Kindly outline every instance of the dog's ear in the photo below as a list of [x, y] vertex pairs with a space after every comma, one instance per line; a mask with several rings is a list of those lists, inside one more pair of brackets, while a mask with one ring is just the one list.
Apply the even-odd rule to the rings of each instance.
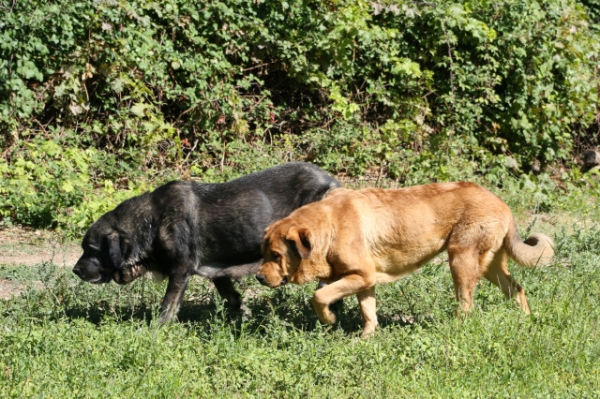
[[324, 249], [318, 246], [312, 234], [308, 229], [292, 227], [288, 232], [285, 238], [295, 248], [301, 259], [297, 269], [290, 277], [290, 282], [298, 284], [303, 284], [316, 278], [323, 279], [331, 278], [331, 268], [325, 258]]
[[131, 244], [130, 240], [126, 237], [115, 232], [116, 233], [109, 234], [107, 237], [109, 252], [110, 259], [113, 264], [114, 268], [119, 269], [123, 269], [125, 261], [129, 256], [131, 251]]
[[311, 237], [309, 230], [305, 228], [300, 228], [292, 227], [288, 232], [285, 238], [294, 247], [302, 259], [309, 259], [311, 255], [312, 250]]

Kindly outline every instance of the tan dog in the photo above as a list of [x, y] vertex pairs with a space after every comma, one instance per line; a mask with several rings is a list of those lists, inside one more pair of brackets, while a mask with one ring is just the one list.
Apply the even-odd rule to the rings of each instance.
[[459, 305], [457, 313], [472, 309], [474, 288], [482, 276], [500, 288], [508, 298], [514, 298], [526, 314], [530, 312], [524, 291], [508, 272], [507, 263], [509, 256], [521, 265], [529, 267], [548, 263], [554, 254], [553, 241], [543, 234], [533, 235], [524, 242], [520, 238], [510, 210], [501, 199], [489, 191], [473, 183], [460, 182], [432, 184], [391, 190], [370, 188], [361, 190], [335, 189], [323, 200], [302, 207], [267, 228], [262, 248], [264, 259], [256, 279], [272, 288], [288, 283], [302, 284], [317, 278], [330, 284], [316, 291], [311, 302], [321, 322], [332, 325], [336, 317], [328, 308], [329, 304], [352, 294], [357, 294], [364, 324], [363, 336], [371, 334], [377, 325], [374, 285], [395, 281], [414, 272], [444, 250], [448, 252], [451, 272]]

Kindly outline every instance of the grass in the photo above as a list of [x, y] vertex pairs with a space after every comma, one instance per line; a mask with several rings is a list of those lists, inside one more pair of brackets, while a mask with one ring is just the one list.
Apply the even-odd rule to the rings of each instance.
[[475, 311], [462, 321], [455, 318], [452, 282], [446, 264], [432, 264], [406, 279], [377, 288], [379, 328], [374, 338], [358, 340], [362, 326], [356, 298], [347, 298], [338, 311], [338, 324], [329, 328], [319, 324], [309, 302], [316, 285], [269, 290], [248, 277], [239, 284], [252, 318], [226, 312], [208, 280], [193, 278], [180, 313], [180, 322], [159, 326], [153, 320], [166, 285], [141, 279], [128, 286], [107, 285], [95, 286], [79, 281], [69, 270], [45, 263], [32, 267], [0, 266], [0, 277], [20, 282], [42, 281], [43, 289], [33, 285], [22, 296], [0, 302], [0, 397], [113, 397], [117, 398], [180, 397], [384, 398], [395, 397], [444, 398], [600, 398], [600, 280], [597, 276], [600, 259], [600, 230], [594, 218], [554, 214], [544, 226], [536, 225], [531, 230], [553, 233], [559, 251], [554, 265], [541, 269], [526, 269], [511, 263], [510, 270], [526, 291], [533, 315], [525, 316], [493, 286], [484, 280], [478, 286]]

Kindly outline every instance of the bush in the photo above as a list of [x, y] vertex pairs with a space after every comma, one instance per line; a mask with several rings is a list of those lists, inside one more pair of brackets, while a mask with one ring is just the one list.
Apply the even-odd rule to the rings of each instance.
[[[231, 0], [203, 3], [181, 0], [158, 2], [36, 0], [31, 2], [1, 2], [4, 13], [0, 28], [0, 124], [3, 150], [2, 215], [20, 223], [44, 226], [90, 222], [89, 216], [74, 221], [56, 216], [66, 208], [79, 207], [96, 189], [130, 187], [121, 183], [135, 171], [146, 180], [199, 177], [207, 181], [218, 181], [287, 160], [304, 159], [321, 164], [331, 171], [358, 175], [370, 172], [409, 183], [426, 179], [450, 179], [495, 170], [494, 177], [509, 173], [504, 161], [508, 155], [514, 172], [526, 171], [531, 163], [570, 162], [575, 146], [597, 143], [598, 137], [590, 132], [596, 116], [598, 43], [596, 31], [588, 28], [588, 17], [583, 6], [571, 0], [490, 2], [486, 0], [429, 2], [344, 0], [332, 3], [312, 1], [258, 2]], [[20, 183], [26, 180], [38, 193], [25, 204], [17, 204]], [[47, 142], [67, 133], [72, 139], [59, 141], [56, 158], [46, 153]], [[30, 179], [52, 163], [57, 164], [52, 179]], [[37, 168], [22, 169], [25, 158]], [[64, 192], [64, 181], [75, 188]]]
[[[25, 142], [19, 152], [11, 155], [10, 163], [0, 158], [0, 172], [6, 177], [0, 180], [0, 194], [5, 199], [0, 207], [0, 214], [3, 218], [3, 224], [11, 223], [11, 218], [23, 224], [45, 228], [67, 227], [74, 232], [79, 232], [91, 222], [123, 200], [141, 192], [146, 186], [144, 179], [133, 179], [138, 172], [132, 170], [122, 163], [118, 165], [114, 156], [92, 148], [82, 149], [69, 144], [68, 133], [65, 137], [50, 139], [39, 136]], [[128, 174], [132, 180], [124, 180], [116, 176]], [[93, 186], [94, 181], [100, 186]]]

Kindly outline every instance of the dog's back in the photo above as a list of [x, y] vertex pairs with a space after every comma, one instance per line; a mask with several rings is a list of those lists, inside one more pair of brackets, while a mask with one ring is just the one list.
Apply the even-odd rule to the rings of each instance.
[[288, 215], [294, 210], [306, 204], [320, 200], [331, 190], [341, 185], [337, 180], [315, 165], [301, 162], [292, 162], [244, 176], [225, 183], [210, 184], [194, 183], [196, 217], [199, 228], [203, 231], [199, 235], [202, 240], [202, 264], [215, 266], [219, 268], [257, 261], [261, 258], [260, 248], [265, 228], [271, 223]]
[[[505, 203], [498, 197], [486, 189], [473, 183], [465, 182], [454, 182], [452, 183], [439, 183], [396, 189], [365, 188], [360, 190], [338, 189], [332, 190], [327, 199], [316, 205], [330, 208], [332, 212], [340, 212], [344, 216], [339, 218], [341, 222], [363, 230], [368, 237], [383, 237], [393, 234], [408, 238], [431, 234], [430, 230], [435, 229], [436, 235], [447, 236], [455, 224], [469, 224], [475, 222], [500, 222], [508, 228], [510, 221], [506, 216], [510, 211]], [[393, 233], [399, 229], [403, 231], [399, 234]], [[305, 210], [305, 214], [310, 214], [312, 210]]]
[[451, 183], [437, 183], [391, 190], [376, 189], [370, 188], [357, 191], [358, 196], [365, 196], [366, 202], [356, 202], [362, 207], [360, 211], [363, 228], [369, 230], [369, 235], [384, 235], [391, 231], [403, 230], [399, 235], [408, 239], [423, 236], [430, 236], [447, 237], [455, 226], [476, 223], [499, 223], [506, 233], [511, 222], [510, 211], [507, 206], [499, 197], [482, 187], [470, 182], [453, 182]]
[[250, 174], [225, 183], [212, 184], [204, 188], [202, 196], [205, 201], [209, 201], [213, 199], [228, 197], [234, 199], [240, 204], [247, 199], [259, 193], [267, 198], [272, 207], [273, 216], [274, 220], [287, 216], [294, 210], [306, 204], [321, 200], [330, 190], [342, 186], [337, 180], [315, 165], [302, 162], [291, 162], [285, 164]]

